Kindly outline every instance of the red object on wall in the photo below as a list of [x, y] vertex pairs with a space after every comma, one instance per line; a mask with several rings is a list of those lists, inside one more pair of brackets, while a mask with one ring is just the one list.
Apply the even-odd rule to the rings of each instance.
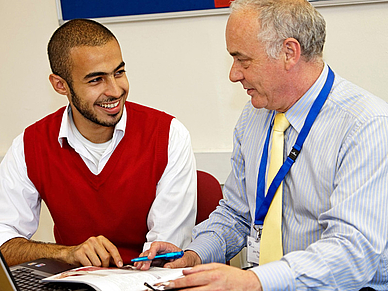
[[231, 0], [214, 0], [215, 6], [215, 8], [229, 7], [230, 5]]

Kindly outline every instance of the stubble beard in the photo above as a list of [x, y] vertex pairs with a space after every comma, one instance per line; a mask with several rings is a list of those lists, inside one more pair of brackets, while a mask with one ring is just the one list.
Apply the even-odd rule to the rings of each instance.
[[[96, 124], [99, 125], [106, 127], [113, 127], [120, 121], [122, 116], [122, 112], [120, 111], [119, 113], [110, 115], [112, 117], [117, 117], [117, 118], [111, 121], [105, 121], [101, 120], [97, 117], [96, 113], [89, 109], [87, 104], [81, 100], [81, 99], [75, 92], [71, 85], [69, 85], [71, 95], [71, 99], [72, 103], [74, 106], [83, 117]], [[112, 100], [107, 100], [110, 101], [114, 101]]]

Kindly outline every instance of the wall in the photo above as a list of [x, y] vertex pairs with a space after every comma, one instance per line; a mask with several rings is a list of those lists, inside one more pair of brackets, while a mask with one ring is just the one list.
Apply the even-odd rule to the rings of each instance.
[[[232, 84], [228, 79], [228, 72], [232, 60], [225, 50], [224, 33], [227, 15], [108, 24], [107, 26], [115, 33], [121, 44], [131, 86], [130, 100], [158, 108], [173, 114], [186, 125], [191, 134], [193, 147], [198, 159], [198, 167], [212, 172], [224, 183], [229, 169], [229, 154], [232, 149], [232, 133], [234, 125], [248, 97], [239, 84]], [[49, 68], [46, 53], [47, 42], [53, 32], [58, 26], [55, 1], [51, 0], [29, 1], [10, 1], [0, 0], [0, 7], [0, 62], [1, 66], [0, 75], [0, 157], [4, 155], [14, 139], [26, 126], [66, 104], [65, 98], [55, 93], [48, 81]], [[388, 2], [382, 3], [318, 8], [326, 19], [328, 33], [324, 56], [326, 60], [337, 73], [388, 101], [386, 86], [388, 57]]]

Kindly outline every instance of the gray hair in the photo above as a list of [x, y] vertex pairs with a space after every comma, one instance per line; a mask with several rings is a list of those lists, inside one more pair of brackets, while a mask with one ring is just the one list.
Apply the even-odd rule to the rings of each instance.
[[279, 56], [284, 40], [288, 38], [294, 38], [301, 44], [301, 55], [308, 61], [315, 60], [322, 57], [326, 34], [326, 24], [324, 18], [308, 1], [302, 0], [236, 0], [231, 3], [231, 12], [249, 9], [254, 9], [259, 13], [258, 20], [262, 29], [258, 35], [258, 39], [264, 43], [266, 48], [266, 52], [268, 56], [277, 59]]

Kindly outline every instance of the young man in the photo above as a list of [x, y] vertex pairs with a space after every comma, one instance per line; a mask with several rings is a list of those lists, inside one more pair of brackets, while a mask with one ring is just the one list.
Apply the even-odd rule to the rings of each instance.
[[[150, 242], [158, 240], [168, 241], [184, 247], [190, 242], [196, 214], [196, 171], [189, 133], [182, 124], [170, 115], [150, 108], [126, 101], [130, 87], [125, 72], [125, 66], [118, 41], [106, 27], [94, 21], [78, 19], [67, 22], [54, 33], [48, 45], [48, 53], [52, 72], [49, 79], [55, 91], [68, 97], [69, 105], [33, 124], [16, 138], [0, 166], [0, 240], [1, 250], [8, 263], [12, 265], [42, 257], [58, 259], [73, 264], [104, 266], [111, 264], [121, 266], [148, 248]], [[56, 244], [48, 244], [31, 241], [31, 237], [38, 227], [41, 198], [45, 201], [53, 218]]]
[[[234, 60], [230, 73], [231, 81], [241, 83], [251, 99], [244, 109], [235, 129], [232, 171], [224, 187], [224, 199], [208, 220], [194, 228], [194, 240], [186, 250], [184, 257], [165, 266], [172, 267], [197, 266], [185, 272], [186, 276], [171, 283], [168, 287], [177, 288], [192, 286], [192, 290], [357, 290], [365, 287], [386, 291], [388, 279], [388, 221], [387, 217], [388, 197], [388, 107], [387, 103], [333, 73], [322, 58], [325, 35], [325, 20], [306, 0], [235, 0], [231, 6], [231, 12], [226, 29], [227, 49]], [[271, 181], [265, 175], [270, 167], [274, 117], [284, 114], [290, 125], [284, 134], [284, 161], [296, 160], [283, 179], [283, 190], [280, 195], [281, 255], [267, 263], [261, 263], [262, 258], [274, 253], [264, 248], [265, 234], [277, 225], [268, 227], [266, 210], [269, 214], [272, 207], [265, 209], [265, 198], [270, 196], [266, 190]], [[249, 259], [254, 267], [249, 272], [221, 264], [204, 264], [212, 262], [225, 262], [233, 257], [246, 245]], [[155, 242], [145, 254], [152, 258], [155, 254], [178, 250], [170, 244]], [[302, 147], [295, 146], [296, 141], [306, 133], [303, 128], [310, 128]], [[148, 264], [139, 264], [139, 268], [147, 269]], [[312, 119], [310, 113], [318, 114]]]

